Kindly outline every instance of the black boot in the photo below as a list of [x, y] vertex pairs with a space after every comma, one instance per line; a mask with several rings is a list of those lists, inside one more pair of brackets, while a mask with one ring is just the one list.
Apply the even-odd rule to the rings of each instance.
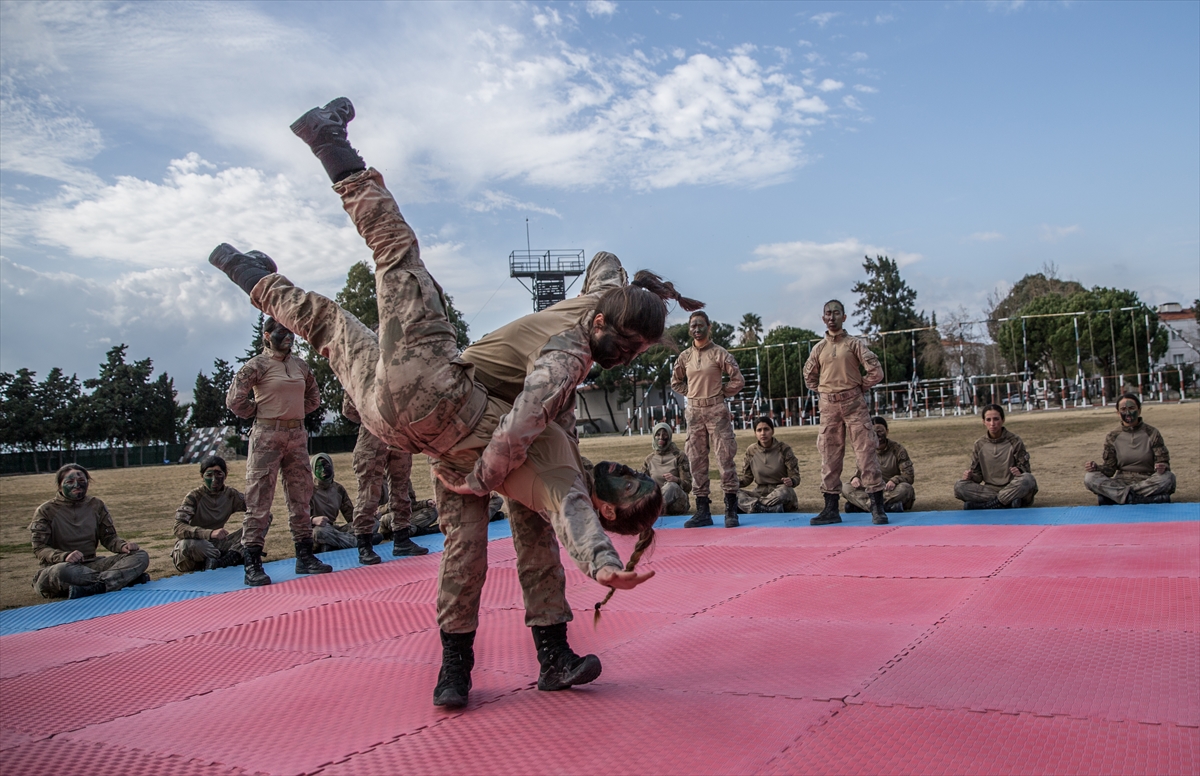
[[533, 626], [532, 630], [540, 666], [538, 689], [545, 691], [554, 691], [566, 689], [572, 686], [591, 682], [600, 676], [602, 668], [599, 658], [594, 655], [579, 656], [570, 649], [567, 640], [567, 623], [548, 626]]
[[89, 585], [73, 585], [69, 586], [68, 599], [76, 599], [106, 593], [106, 586], [104, 582], [96, 582]]
[[470, 674], [474, 665], [473, 644], [476, 632], [460, 634], [450, 634], [443, 631], [440, 633], [443, 650], [442, 664], [434, 691], [434, 705], [455, 708], [459, 708], [466, 705], [471, 684]]
[[824, 493], [825, 506], [821, 512], [810, 520], [810, 525], [817, 526], [841, 523], [842, 521], [839, 511], [839, 494]]
[[1098, 506], [1110, 506], [1117, 505], [1117, 502], [1105, 496], [1101, 495], [1098, 498]]
[[330, 573], [333, 569], [331, 565], [324, 563], [315, 557], [313, 550], [313, 542], [311, 538], [295, 542], [296, 557], [295, 562], [295, 573], [300, 574], [311, 574]]
[[1126, 503], [1131, 504], [1150, 504], [1171, 503], [1169, 494], [1163, 494], [1151, 496], [1144, 496], [1131, 492]]
[[739, 527], [738, 510], [738, 493], [724, 493], [725, 509], [725, 514], [724, 523], [726, 528], [730, 528]]
[[883, 495], [882, 491], [870, 493], [872, 523], [876, 525], [886, 525], [889, 521], [885, 511]]
[[265, 572], [262, 565], [263, 547], [245, 546], [243, 550], [244, 561], [244, 583], [248, 586], [262, 586], [271, 584], [271, 579]]
[[394, 532], [392, 555], [396, 557], [411, 556], [420, 556], [428, 554], [429, 550], [417, 544], [411, 540], [412, 530], [410, 526], [402, 529], [398, 529]]
[[1003, 506], [998, 498], [993, 498], [986, 501], [978, 502], [969, 501], [964, 503], [964, 508], [967, 510], [987, 510], [999, 508]]
[[373, 549], [371, 534], [360, 534], [356, 536], [359, 561], [360, 565], [376, 565], [382, 563], [382, 559]]
[[259, 280], [278, 271], [276, 264], [270, 257], [258, 251], [240, 252], [227, 243], [222, 243], [213, 250], [209, 258], [209, 263], [223, 272], [249, 296]]
[[713, 525], [713, 522], [710, 509], [710, 499], [707, 497], [702, 497], [698, 496], [696, 500], [696, 510], [693, 516], [683, 524], [685, 528], [705, 527]]
[[331, 181], [336, 183], [356, 172], [363, 171], [366, 167], [360, 155], [349, 143], [346, 126], [355, 116], [354, 107], [349, 99], [342, 97], [333, 100], [322, 108], [313, 108], [291, 124], [291, 131], [307, 144], [323, 165]]

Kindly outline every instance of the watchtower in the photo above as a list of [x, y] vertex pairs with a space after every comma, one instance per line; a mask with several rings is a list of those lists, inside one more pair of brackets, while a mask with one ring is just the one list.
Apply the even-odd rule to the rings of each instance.
[[[515, 278], [533, 295], [534, 311], [541, 311], [566, 298], [566, 292], [586, 269], [584, 250], [557, 250], [533, 251], [528, 249], [524, 251], [514, 250], [509, 255], [510, 277]], [[530, 278], [529, 286], [523, 278]]]

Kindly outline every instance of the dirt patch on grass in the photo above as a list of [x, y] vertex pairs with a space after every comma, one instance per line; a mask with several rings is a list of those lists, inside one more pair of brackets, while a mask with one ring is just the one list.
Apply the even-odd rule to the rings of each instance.
[[[1025, 440], [1039, 485], [1036, 506], [1065, 506], [1095, 504], [1095, 498], [1082, 487], [1083, 463], [1100, 457], [1105, 434], [1119, 423], [1113, 407], [1099, 409], [1014, 413], [1006, 426]], [[201, 484], [197, 466], [189, 465], [94, 471], [91, 494], [106, 501], [120, 535], [137, 541], [151, 556], [150, 572], [154, 579], [177, 574], [169, 559], [175, 510], [189, 490]], [[972, 445], [983, 432], [982, 420], [975, 416], [890, 421], [891, 437], [907, 447], [916, 469], [917, 511], [956, 509], [961, 505], [952, 495], [953, 485], [967, 466]], [[28, 526], [37, 506], [54, 495], [53, 474], [0, 477], [0, 605], [9, 608], [44, 602], [30, 587], [38, 563], [30, 550]], [[1144, 419], [1161, 430], [1172, 456], [1172, 467], [1179, 479], [1174, 501], [1200, 501], [1200, 403], [1176, 405], [1145, 405]], [[818, 512], [823, 502], [819, 489], [820, 465], [816, 451], [817, 427], [779, 428], [776, 436], [791, 445], [800, 461], [801, 481], [798, 491], [801, 512]], [[651, 445], [650, 436], [584, 438], [580, 451], [594, 462], [611, 459], [639, 468]], [[274, 523], [267, 539], [268, 560], [294, 556], [281, 485], [273, 505]], [[417, 456], [413, 470], [414, 486], [422, 499], [433, 495], [425, 456]], [[349, 453], [333, 455], [337, 478], [354, 497], [356, 490]], [[230, 462], [229, 484], [244, 491], [245, 462]], [[738, 431], [738, 459], [754, 439], [751, 431]], [[845, 479], [855, 470], [852, 454], [846, 462]], [[709, 475], [719, 484], [715, 468]]]

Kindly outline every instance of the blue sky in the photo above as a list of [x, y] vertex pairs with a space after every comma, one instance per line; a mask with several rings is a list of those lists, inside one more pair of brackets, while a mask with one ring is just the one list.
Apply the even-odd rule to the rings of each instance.
[[368, 162], [380, 168], [422, 241], [423, 256], [478, 336], [530, 310], [529, 295], [506, 274], [508, 251], [524, 247], [528, 217], [533, 247], [613, 251], [631, 269], [654, 268], [729, 323], [755, 311], [765, 322], [819, 328], [820, 306], [830, 296], [852, 303], [864, 253], [898, 258], [922, 309], [977, 319], [991, 294], [1048, 264], [1083, 284], [1134, 288], [1147, 302], [1190, 302], [1200, 295], [1200, 3], [364, 3], [23, 3], [0, 4], [0, 134], [0, 370], [62, 368], [93, 377], [106, 349], [121, 341], [171, 374], [186, 399], [197, 371], [244, 351], [254, 315], [244, 295], [204, 262], [220, 241], [267, 252], [298, 285], [333, 294], [353, 262], [369, 257], [313, 158], [287, 127], [298, 114], [337, 95], [349, 96], [359, 109], [350, 136]]

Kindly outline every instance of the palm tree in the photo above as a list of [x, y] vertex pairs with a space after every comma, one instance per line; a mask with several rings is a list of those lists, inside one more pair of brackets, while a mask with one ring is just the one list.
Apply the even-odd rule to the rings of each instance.
[[740, 340], [739, 345], [744, 347], [749, 346], [757, 346], [760, 341], [763, 330], [763, 326], [761, 316], [753, 313], [746, 313], [743, 317], [739, 326]]

